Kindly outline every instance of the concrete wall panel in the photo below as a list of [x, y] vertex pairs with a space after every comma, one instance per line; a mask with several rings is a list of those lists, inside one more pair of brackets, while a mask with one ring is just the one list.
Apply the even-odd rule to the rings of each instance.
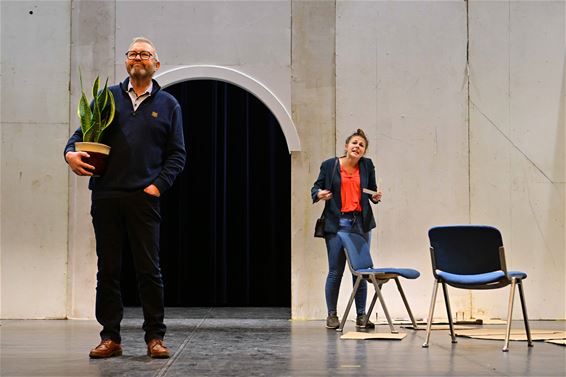
[[62, 156], [62, 147], [67, 137], [69, 100], [69, 51], [70, 1], [47, 2], [3, 1], [1, 5], [1, 54], [2, 98], [0, 111], [1, 117], [1, 177], [0, 193], [2, 197], [0, 214], [1, 232], [0, 248], [1, 256], [1, 318], [64, 318], [66, 314], [66, 301], [67, 215], [68, 195], [66, 182], [67, 172]]
[[321, 162], [334, 154], [335, 136], [335, 76], [334, 65], [335, 43], [335, 2], [305, 1], [293, 1], [292, 58], [292, 113], [301, 140], [302, 150], [291, 155], [292, 181], [291, 235], [292, 245], [292, 318], [299, 319], [326, 318], [324, 287], [328, 264], [324, 240], [313, 237], [315, 219], [321, 215], [323, 203], [312, 204], [310, 189], [318, 175]]
[[[426, 317], [432, 282], [427, 234], [429, 226], [451, 223], [467, 223], [469, 218], [468, 181], [468, 152], [466, 56], [466, 11], [464, 2], [361, 2], [339, 1], [337, 5], [336, 60], [336, 113], [337, 131], [336, 154], [342, 155], [345, 138], [359, 127], [365, 130], [370, 139], [367, 156], [373, 159], [384, 194], [382, 202], [374, 208], [379, 227], [373, 232], [372, 247], [374, 263], [380, 266], [403, 266], [415, 268], [423, 273], [418, 283], [406, 282], [406, 288], [417, 316]], [[392, 290], [388, 298], [389, 308], [393, 316], [408, 317], [402, 302]], [[341, 307], [345, 306], [350, 288], [349, 277], [345, 275], [341, 295]], [[461, 294], [467, 302], [466, 293], [454, 292], [456, 302]]]
[[35, 1], [3, 1], [2, 5], [1, 36], [2, 40], [1, 49], [3, 82], [1, 88], [3, 100], [0, 109], [3, 122], [17, 123], [22, 122], [30, 123], [35, 122], [46, 124], [68, 122], [68, 107], [67, 102], [69, 79], [69, 53], [70, 1], [39, 2]]
[[0, 188], [2, 194], [1, 221], [2, 231], [0, 264], [2, 268], [1, 292], [2, 310], [0, 318], [65, 318], [66, 314], [67, 254], [67, 191], [66, 180], [67, 174], [60, 147], [67, 139], [67, 124], [16, 124], [3, 122], [1, 127], [2, 153], [1, 158], [2, 184]]
[[[530, 318], [565, 318], [564, 272], [565, 268], [564, 241], [565, 226], [564, 219], [564, 82], [565, 52], [564, 3], [556, 1], [532, 2], [493, 2], [472, 1], [470, 5], [470, 136], [471, 222], [496, 225], [502, 232], [506, 249], [509, 269], [524, 270], [529, 276], [525, 283]], [[506, 302], [499, 297], [477, 292], [474, 296], [471, 316], [503, 316], [506, 311]], [[552, 286], [556, 295], [536, 294], [545, 290]]]
[[509, 52], [510, 132], [510, 139], [541, 172], [552, 182], [564, 182], [566, 178], [565, 170], [566, 164], [564, 149], [564, 118], [560, 119], [560, 109], [564, 107], [564, 75], [566, 35], [565, 1], [536, 1], [516, 2], [510, 1], [509, 6]]

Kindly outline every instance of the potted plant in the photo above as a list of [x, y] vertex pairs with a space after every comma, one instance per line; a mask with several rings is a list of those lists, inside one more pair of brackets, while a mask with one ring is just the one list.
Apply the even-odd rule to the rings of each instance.
[[108, 78], [106, 81], [104, 88], [99, 92], [100, 80], [97, 75], [92, 88], [93, 100], [90, 104], [84, 92], [81, 72], [79, 72], [81, 88], [81, 97], [79, 102], [77, 111], [80, 121], [81, 128], [83, 136], [83, 142], [75, 142], [75, 151], [86, 151], [90, 157], [83, 158], [83, 161], [95, 167], [94, 176], [100, 176], [105, 172], [108, 157], [110, 153], [110, 146], [100, 143], [103, 133], [112, 122], [115, 114], [115, 102], [113, 94], [108, 88]]

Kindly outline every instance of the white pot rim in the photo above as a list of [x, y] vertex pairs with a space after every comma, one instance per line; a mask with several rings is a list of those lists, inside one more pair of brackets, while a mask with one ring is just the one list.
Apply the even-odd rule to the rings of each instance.
[[89, 142], [75, 142], [75, 151], [95, 152], [107, 155], [109, 155], [111, 148], [110, 146], [101, 143]]

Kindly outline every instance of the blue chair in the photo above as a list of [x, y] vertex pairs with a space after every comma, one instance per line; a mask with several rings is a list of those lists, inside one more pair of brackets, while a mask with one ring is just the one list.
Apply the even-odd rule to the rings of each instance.
[[349, 268], [351, 272], [356, 278], [354, 285], [348, 304], [337, 331], [343, 331], [346, 319], [351, 308], [354, 298], [362, 280], [366, 280], [373, 284], [375, 292], [365, 320], [364, 326], [366, 325], [377, 299], [379, 299], [392, 333], [397, 333], [391, 319], [381, 292], [382, 285], [391, 280], [394, 280], [402, 298], [414, 328], [417, 329], [417, 325], [414, 318], [400, 283], [399, 277], [410, 279], [415, 279], [419, 277], [420, 273], [414, 269], [400, 268], [373, 268], [373, 264], [368, 243], [361, 235], [354, 233], [338, 232], [344, 248]]
[[433, 274], [435, 279], [430, 309], [428, 318], [426, 340], [422, 347], [428, 347], [437, 292], [439, 283], [442, 285], [449, 323], [452, 343], [456, 343], [450, 306], [447, 290], [447, 285], [458, 288], [478, 290], [485, 289], [496, 289], [511, 285], [508, 307], [506, 335], [503, 351], [507, 353], [509, 344], [515, 288], [517, 285], [519, 290], [524, 322], [529, 347], [532, 347], [532, 342], [522, 284], [523, 279], [527, 277], [527, 273], [515, 271], [507, 271], [504, 249], [501, 234], [496, 228], [490, 226], [474, 225], [456, 225], [452, 226], [439, 226], [431, 228], [428, 233], [430, 241], [430, 249]]

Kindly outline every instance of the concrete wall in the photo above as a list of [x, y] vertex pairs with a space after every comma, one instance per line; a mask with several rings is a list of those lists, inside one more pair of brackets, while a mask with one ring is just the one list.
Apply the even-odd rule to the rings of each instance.
[[310, 189], [319, 172], [321, 162], [334, 154], [336, 126], [335, 117], [336, 102], [335, 85], [335, 24], [336, 12], [334, 3], [315, 1], [310, 2], [298, 1], [293, 3], [292, 58], [292, 113], [301, 137], [302, 151], [292, 154], [291, 177], [292, 201], [291, 231], [292, 249], [292, 315], [294, 319], [323, 318], [326, 312], [324, 293], [324, 283], [327, 270], [327, 260], [324, 240], [313, 237], [315, 219], [321, 215], [322, 203], [313, 206], [310, 196]]
[[[336, 126], [337, 130], [336, 153], [342, 155], [346, 137], [359, 127], [366, 131], [370, 139], [367, 154], [375, 163], [377, 179], [381, 180], [384, 196], [375, 213], [379, 227], [373, 231], [372, 250], [374, 263], [384, 266], [402, 266], [415, 268], [423, 273], [419, 281], [407, 282], [405, 288], [417, 313], [423, 317], [432, 291], [432, 278], [428, 248], [427, 229], [434, 225], [456, 223], [469, 223], [469, 199], [466, 52], [466, 8], [464, 2], [357, 2], [339, 1], [337, 5], [336, 37]], [[403, 304], [393, 284], [384, 288], [388, 295], [388, 308], [393, 316], [407, 317]], [[347, 290], [352, 288], [350, 283], [343, 285], [341, 294], [342, 308], [347, 302]], [[454, 291], [454, 305], [465, 292]]]
[[[564, 115], [566, 84], [565, 46], [566, 42], [565, 3], [561, 1], [527, 2], [485, 2], [475, 1], [470, 3], [470, 167], [471, 222], [490, 223], [500, 228], [503, 234], [508, 268], [528, 271], [529, 278], [524, 282], [530, 317], [535, 318], [566, 318], [564, 193], [565, 171], [565, 120]], [[494, 292], [486, 295], [482, 292], [473, 295], [474, 306], [466, 308], [474, 315], [478, 316], [505, 311], [506, 302], [497, 298]]]
[[1, 154], [0, 218], [1, 226], [0, 252], [1, 278], [0, 284], [1, 318], [13, 318], [66, 317], [67, 270], [67, 235], [68, 215], [67, 168], [63, 161], [62, 149], [68, 137], [69, 119], [69, 58], [70, 2], [3, 2], [1, 6], [1, 102], [0, 106]]
[[[0, 263], [0, 318], [93, 317], [96, 262], [85, 179], [69, 174], [61, 156], [67, 136], [76, 128], [77, 72], [80, 65], [85, 82], [91, 82], [97, 73], [113, 82], [124, 79], [123, 55], [132, 37], [141, 33], [157, 42], [163, 72], [183, 65], [212, 64], [234, 68], [266, 85], [292, 115], [301, 141], [301, 151], [292, 153], [292, 311], [294, 319], [325, 317], [324, 282], [327, 270], [324, 241], [312, 238], [313, 224], [323, 205], [312, 205], [308, 194], [323, 159], [343, 151], [344, 137], [360, 126], [370, 137], [368, 156], [374, 160], [386, 196], [376, 210], [379, 226], [373, 233], [372, 254], [379, 265], [402, 265], [420, 269], [422, 278], [404, 284], [417, 318], [426, 316], [432, 285], [426, 230], [436, 224], [481, 222], [502, 228], [510, 269], [524, 269], [530, 274], [525, 284], [530, 318], [565, 318], [564, 306], [564, 180], [565, 10], [563, 1], [523, 2], [454, 1], [443, 2], [353, 1], [148, 2], [80, 1], [37, 2], [4, 1], [0, 3], [1, 24]], [[503, 317], [506, 309], [505, 292], [452, 292], [452, 309], [468, 316]], [[392, 286], [384, 288], [392, 316], [406, 316]], [[346, 274], [338, 308], [343, 308], [351, 285]]]

